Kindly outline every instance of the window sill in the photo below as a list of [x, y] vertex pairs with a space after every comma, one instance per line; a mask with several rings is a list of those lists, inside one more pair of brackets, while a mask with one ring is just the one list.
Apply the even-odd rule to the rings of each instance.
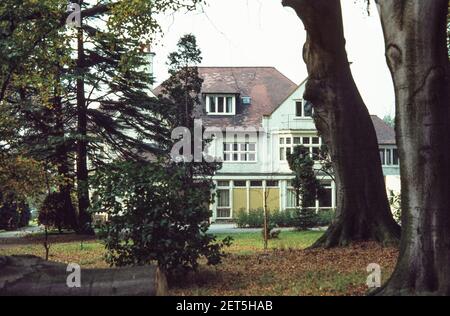
[[297, 117], [297, 116], [292, 119], [294, 120], [300, 120], [298, 121], [305, 120], [313, 120], [313, 117]]

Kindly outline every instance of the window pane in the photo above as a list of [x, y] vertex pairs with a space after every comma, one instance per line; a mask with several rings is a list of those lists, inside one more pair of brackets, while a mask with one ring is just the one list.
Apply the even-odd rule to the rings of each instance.
[[301, 144], [301, 138], [299, 137], [294, 137], [293, 139], [293, 143], [296, 144], [296, 145]]
[[208, 110], [212, 113], [215, 113], [216, 111], [216, 101], [215, 97], [211, 96], [209, 98], [209, 105], [210, 109]]
[[243, 151], [246, 151], [247, 149], [247, 144], [240, 144], [240, 148], [242, 148], [239, 150]]
[[319, 144], [319, 137], [313, 137], [312, 140], [312, 144]]
[[224, 155], [224, 161], [230, 161], [231, 159], [231, 155], [226, 153]]
[[280, 143], [279, 141], [280, 144], [284, 144], [284, 139], [282, 136], [280, 139]]
[[328, 188], [324, 189], [323, 188], [323, 192], [319, 195], [319, 207], [331, 207], [332, 205], [332, 190]]
[[280, 150], [280, 160], [284, 160], [282, 161], [286, 160], [285, 153], [285, 148], [281, 147]]
[[286, 139], [286, 144], [291, 144], [291, 139], [292, 138], [288, 137]]
[[267, 180], [266, 182], [266, 186], [269, 187], [278, 187], [278, 180]]
[[231, 149], [231, 144], [229, 143], [224, 143], [224, 151], [230, 151]]
[[226, 112], [228, 113], [232, 113], [233, 111], [232, 112], [233, 104], [233, 97], [226, 97]]
[[252, 153], [248, 154], [248, 161], [256, 161], [256, 154]]
[[246, 187], [246, 181], [244, 180], [235, 180], [234, 182], [234, 186], [237, 187]]
[[301, 117], [302, 115], [302, 108], [303, 106], [301, 101], [297, 101], [296, 104], [296, 116]]
[[398, 165], [399, 163], [398, 151], [397, 149], [393, 149], [393, 165]]
[[230, 208], [225, 208], [219, 209], [218, 207], [217, 212], [217, 217], [220, 218], [229, 218], [231, 216], [231, 212]]
[[386, 149], [386, 165], [391, 165], [391, 151], [390, 149]]
[[241, 154], [241, 161], [247, 161], [247, 154]]
[[303, 144], [310, 144], [310, 138], [308, 137], [303, 137]]
[[238, 161], [239, 155], [237, 154], [233, 154], [233, 161]]
[[304, 116], [307, 117], [312, 117], [313, 112], [312, 103], [310, 102], [305, 102], [304, 107]]
[[225, 98], [221, 97], [216, 98], [218, 99], [218, 113], [223, 113], [224, 111], [224, 99]]
[[307, 208], [314, 207], [315, 207], [315, 201], [314, 199], [310, 199], [309, 203], [308, 201], [305, 201], [305, 205], [304, 203], [303, 207], [309, 207]]
[[385, 165], [385, 153], [384, 149], [380, 149], [379, 151], [380, 155], [381, 163], [383, 165]]
[[286, 200], [286, 204], [288, 208], [292, 208], [297, 206], [296, 199], [295, 191], [292, 189], [288, 189], [287, 191]]
[[256, 151], [256, 144], [252, 143], [254, 144], [249, 144], [248, 150], [251, 151]]
[[253, 187], [262, 187], [262, 181], [260, 180], [253, 180], [251, 181], [250, 182], [250, 186]]
[[291, 148], [289, 147], [287, 148], [286, 149], [286, 156], [290, 154], [291, 154]]
[[218, 184], [216, 185], [220, 186], [224, 187], [222, 186], [228, 187], [229, 185], [229, 181], [218, 181]]
[[217, 190], [217, 202], [218, 207], [229, 207], [230, 195], [230, 191], [228, 190]]
[[319, 155], [319, 151], [320, 151], [318, 147], [313, 147], [312, 150], [312, 156], [313, 160], [318, 160], [320, 159]]
[[233, 151], [238, 151], [239, 150], [238, 147], [239, 147], [238, 144], [233, 144]]

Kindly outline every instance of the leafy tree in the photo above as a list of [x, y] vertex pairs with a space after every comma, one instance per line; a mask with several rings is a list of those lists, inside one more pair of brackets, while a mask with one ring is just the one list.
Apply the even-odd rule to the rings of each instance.
[[315, 124], [329, 150], [337, 187], [337, 196], [336, 219], [323, 236], [315, 243], [316, 247], [324, 247], [343, 246], [357, 240], [374, 240], [384, 243], [396, 243], [400, 236], [400, 229], [393, 218], [389, 207], [378, 149], [378, 144], [374, 128], [368, 111], [358, 91], [351, 72], [346, 52], [340, 0], [283, 0], [283, 4], [292, 7], [305, 25], [307, 36], [303, 56], [308, 69], [308, 77], [304, 98], [313, 103]]
[[13, 230], [22, 227], [27, 226], [31, 216], [30, 209], [27, 203], [21, 198], [12, 193], [5, 194], [0, 191], [0, 229], [4, 229]]
[[[156, 102], [147, 94], [151, 76], [145, 72], [146, 54], [141, 47], [151, 42], [153, 34], [158, 31], [157, 14], [185, 8], [191, 11], [199, 1], [195, 0], [169, 1], [165, 0], [107, 1], [98, 2], [76, 1], [81, 7], [82, 25], [74, 31], [66, 25], [66, 1], [58, 0], [40, 1], [39, 5], [26, 1], [22, 3], [6, 0], [0, 7], [0, 25], [2, 33], [1, 51], [7, 58], [1, 60], [1, 99], [14, 109], [10, 113], [22, 124], [15, 135], [17, 148], [57, 169], [58, 176], [67, 180], [57, 188], [67, 208], [72, 209], [70, 194], [75, 188], [78, 196], [77, 202], [79, 217], [76, 224], [79, 232], [93, 232], [90, 227], [91, 217], [87, 210], [89, 203], [88, 160], [90, 169], [116, 157], [138, 160], [144, 150], [148, 152], [155, 148], [148, 145], [156, 142], [163, 147], [164, 131], [154, 110], [165, 111], [162, 107], [155, 108]], [[33, 36], [27, 36], [30, 30]]]
[[383, 117], [383, 121], [390, 126], [390, 127], [395, 128], [395, 118], [390, 115], [386, 115]]
[[196, 64], [201, 58], [193, 36], [189, 35], [180, 40], [178, 54], [171, 54], [170, 60], [172, 77], [164, 84], [164, 94], [157, 101], [160, 125], [167, 130], [162, 135], [168, 138], [157, 143], [161, 151], [152, 156], [151, 161], [124, 162], [119, 160], [99, 169], [92, 181], [95, 188], [93, 210], [108, 213], [109, 223], [105, 229], [105, 241], [108, 252], [108, 261], [117, 265], [139, 264], [156, 261], [173, 276], [187, 269], [196, 269], [199, 257], [206, 257], [210, 265], [219, 263], [223, 254], [221, 250], [222, 246], [229, 244], [230, 240], [226, 239], [220, 243], [215, 243], [215, 238], [207, 233], [211, 212], [208, 207], [212, 202], [211, 191], [213, 187], [212, 176], [220, 164], [203, 161], [194, 162], [187, 158], [175, 161], [170, 159], [170, 150], [175, 142], [170, 139], [170, 129], [182, 125], [193, 132], [194, 108], [199, 105], [198, 95], [202, 81], [198, 76]]
[[321, 194], [322, 187], [320, 182], [316, 177], [314, 170], [314, 161], [310, 154], [309, 149], [303, 146], [295, 146], [293, 152], [287, 155], [287, 160], [290, 168], [294, 173], [295, 177], [292, 181], [292, 185], [295, 191], [296, 204], [299, 208], [298, 212], [297, 227], [303, 230], [309, 228], [314, 227], [317, 221], [317, 215], [314, 209], [310, 208], [315, 205], [315, 201], [319, 194]]

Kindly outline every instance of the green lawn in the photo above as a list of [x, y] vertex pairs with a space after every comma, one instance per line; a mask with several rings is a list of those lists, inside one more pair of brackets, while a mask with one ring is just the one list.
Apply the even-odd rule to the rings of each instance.
[[[302, 232], [294, 231], [284, 231], [280, 233], [279, 238], [269, 240], [268, 245], [270, 249], [303, 249], [308, 247], [314, 243], [324, 232], [312, 231], [306, 231]], [[236, 254], [252, 254], [264, 250], [264, 244], [261, 232], [248, 232], [250, 233], [226, 234], [217, 234], [217, 240], [221, 240], [227, 236], [233, 236], [233, 243], [227, 251]]]
[[[373, 262], [381, 264], [384, 280], [390, 275], [397, 257], [397, 248], [384, 248], [374, 243], [363, 243], [344, 248], [326, 250], [322, 249], [306, 250], [323, 232], [310, 232], [285, 231], [280, 234], [280, 238], [269, 241], [269, 250], [264, 252], [261, 232], [232, 234], [234, 244], [226, 250], [227, 255], [219, 266], [207, 266], [202, 259], [198, 272], [189, 274], [170, 289], [170, 295], [312, 295], [363, 295], [368, 291], [365, 282], [367, 277], [366, 266]], [[79, 241], [69, 239], [77, 236], [64, 235], [66, 236], [52, 236], [53, 242], [50, 249], [50, 260], [68, 263], [73, 262], [80, 264], [82, 268], [109, 267], [103, 258], [105, 251], [101, 242], [94, 240]], [[29, 254], [43, 257], [45, 253], [40, 237], [20, 241], [26, 244], [0, 244], [0, 255]], [[218, 234], [218, 240], [223, 239], [228, 234]]]

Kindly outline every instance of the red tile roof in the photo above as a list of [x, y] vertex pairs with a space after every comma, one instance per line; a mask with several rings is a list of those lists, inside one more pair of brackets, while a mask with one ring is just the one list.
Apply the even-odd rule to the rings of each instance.
[[[198, 109], [197, 116], [202, 118], [204, 126], [214, 126], [223, 128], [235, 126], [238, 127], [260, 127], [263, 115], [269, 115], [296, 90], [299, 87], [293, 82], [273, 67], [198, 67], [199, 74], [203, 79], [202, 93], [220, 93], [239, 94], [240, 97], [246, 96], [251, 97], [251, 105], [237, 104], [236, 116], [207, 116], [203, 104], [202, 109]], [[379, 144], [395, 144], [395, 132], [393, 128], [388, 125], [377, 116], [373, 115], [371, 117], [375, 128]], [[160, 86], [153, 90], [156, 96], [162, 91]]]
[[[203, 79], [202, 93], [222, 93], [239, 94], [240, 97], [251, 97], [251, 105], [242, 105], [237, 98], [236, 116], [207, 116], [204, 107], [199, 111], [197, 116], [202, 117], [205, 126], [229, 127], [233, 126], [252, 127], [256, 127], [260, 126], [263, 115], [268, 115], [289, 95], [298, 87], [297, 85], [273, 67], [198, 67], [199, 74]], [[157, 96], [160, 91], [159, 86], [153, 91]]]
[[376, 133], [379, 145], [380, 144], [391, 145], [395, 145], [396, 143], [395, 130], [376, 115], [371, 115], [371, 117]]

